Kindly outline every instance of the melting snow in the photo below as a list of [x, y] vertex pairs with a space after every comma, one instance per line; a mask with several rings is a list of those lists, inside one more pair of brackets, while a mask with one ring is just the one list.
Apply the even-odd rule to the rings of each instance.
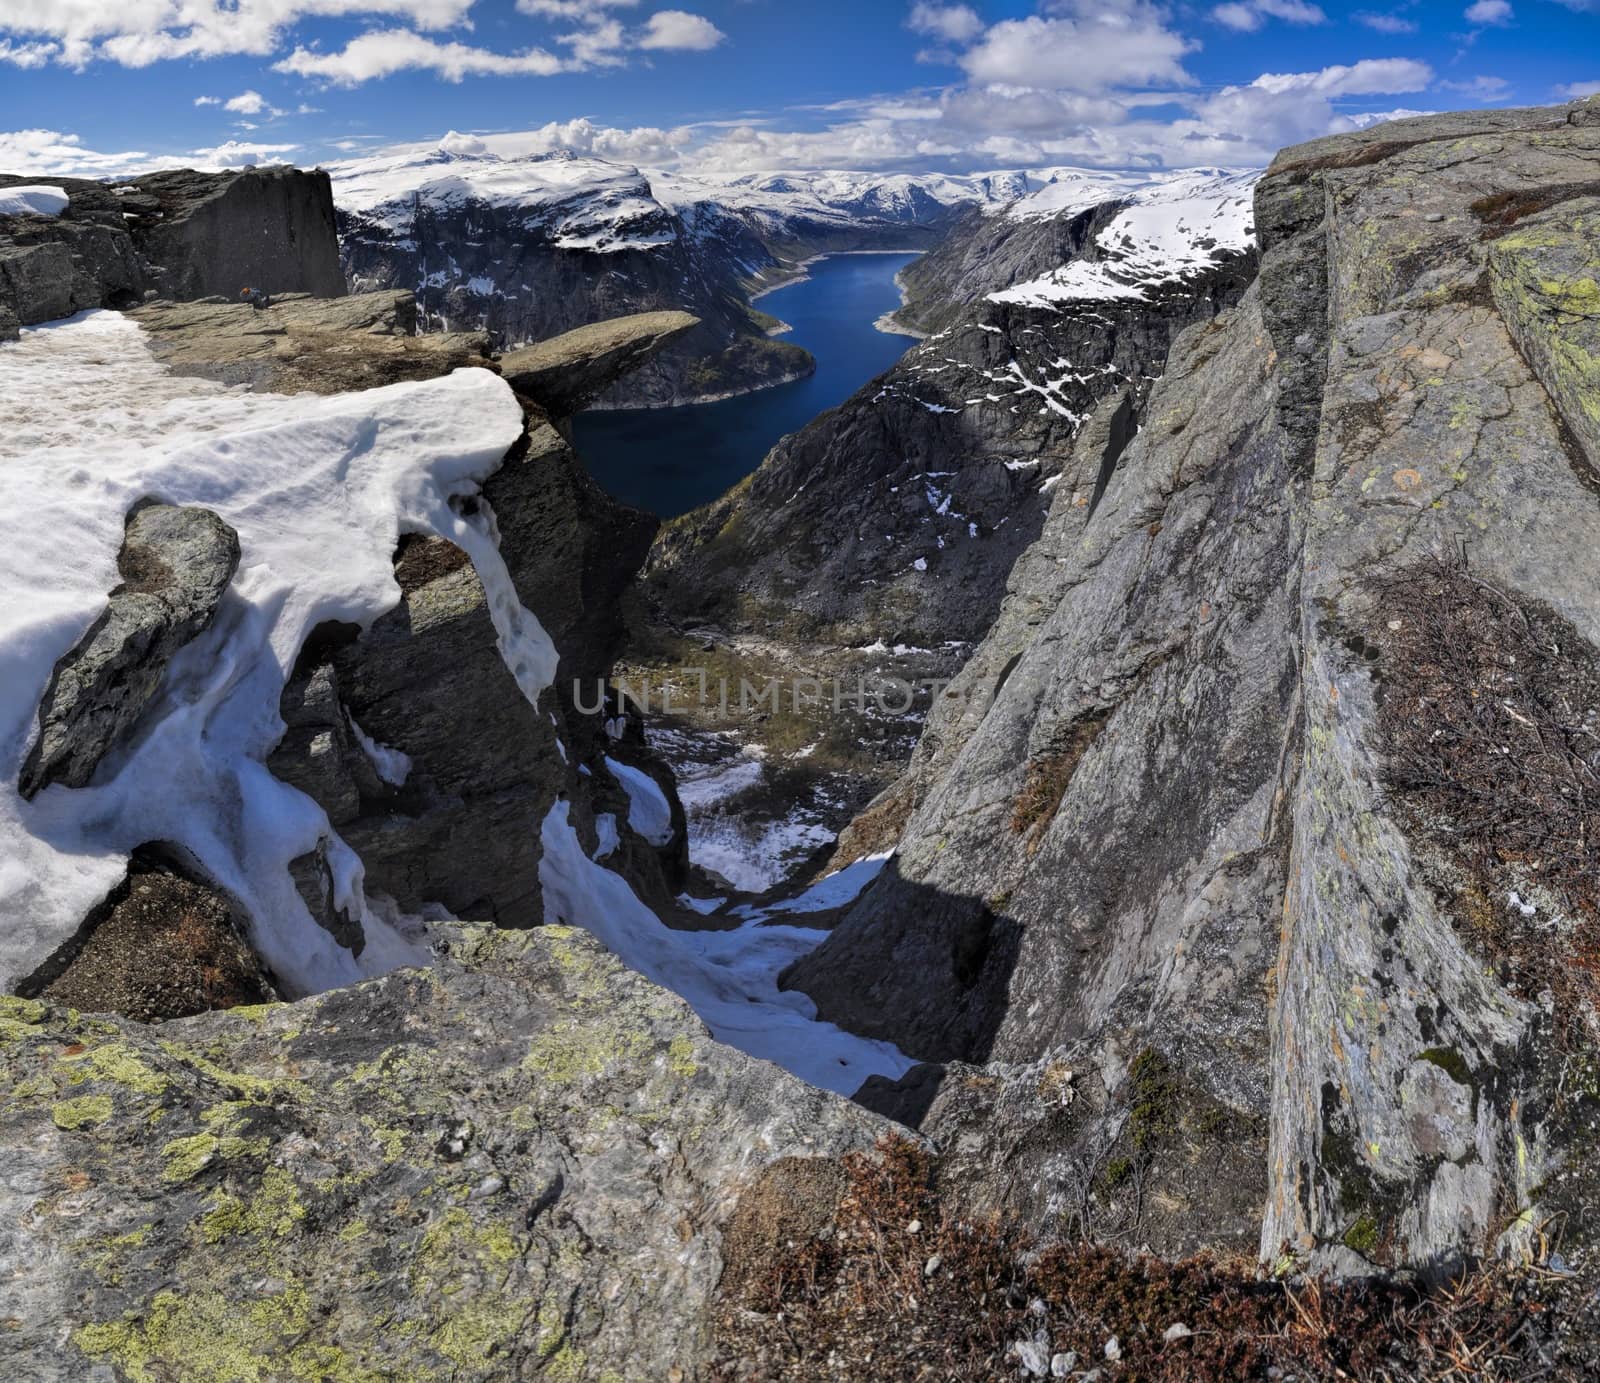
[[628, 822], [631, 828], [653, 845], [660, 846], [668, 844], [672, 837], [671, 809], [667, 799], [655, 781], [642, 770], [607, 757], [606, 765], [624, 788], [629, 798]]
[[[776, 977], [789, 963], [813, 949], [825, 934], [811, 927], [771, 924], [770, 918], [837, 906], [855, 896], [872, 877], [867, 870], [841, 871], [790, 902], [772, 907], [734, 931], [684, 931], [667, 928], [620, 877], [586, 858], [569, 820], [570, 803], [557, 802], [543, 824], [540, 875], [548, 920], [579, 924], [596, 936], [628, 966], [686, 999], [718, 1039], [753, 1056], [774, 1061], [815, 1085], [844, 1094], [852, 1094], [870, 1074], [899, 1077], [914, 1063], [891, 1044], [858, 1037], [816, 1019], [814, 1004], [802, 993], [778, 990]], [[829, 902], [815, 901], [819, 889]]]
[[[263, 957], [292, 990], [305, 993], [427, 958], [419, 927], [390, 926], [364, 898], [362, 866], [311, 799], [273, 778], [262, 763], [282, 731], [277, 698], [307, 633], [326, 619], [367, 623], [399, 600], [391, 559], [400, 531], [438, 533], [467, 551], [484, 583], [503, 650], [525, 693], [534, 698], [555, 673], [556, 650], [513, 592], [486, 508], [469, 520], [449, 501], [475, 491], [522, 430], [521, 411], [505, 382], [485, 370], [328, 398], [255, 394], [169, 374], [154, 362], [141, 329], [116, 313], [98, 312], [28, 331], [0, 352], [0, 503], [8, 536], [0, 555], [0, 586], [13, 596], [0, 607], [0, 968], [7, 986], [42, 962], [122, 877], [128, 852], [149, 840], [185, 846], [209, 876], [245, 904]], [[177, 655], [141, 738], [102, 767], [102, 781], [81, 790], [55, 785], [26, 803], [14, 788], [51, 668], [99, 614], [114, 584], [125, 513], [137, 499], [149, 497], [211, 507], [238, 531], [243, 559], [214, 626]], [[316, 847], [327, 838], [337, 901], [362, 914], [369, 942], [359, 961], [312, 921], [287, 871], [288, 861]]]

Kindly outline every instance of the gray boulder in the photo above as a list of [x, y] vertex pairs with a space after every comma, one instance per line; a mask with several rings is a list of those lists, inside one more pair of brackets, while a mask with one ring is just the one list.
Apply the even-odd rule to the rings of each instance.
[[[553, 927], [518, 933], [467, 927], [439, 964], [301, 1002], [205, 1015], [150, 1028], [0, 997], [0, 1144], [8, 1150], [0, 1194], [0, 1375], [46, 1383], [95, 1377], [700, 1379], [707, 1374], [719, 1286], [742, 1196], [768, 1172], [870, 1148], [882, 1122], [862, 1109], [713, 1041], [685, 1003], [625, 969], [582, 932]], [[827, 1219], [810, 1196], [794, 1213]]]
[[70, 652], [58, 661], [38, 711], [39, 733], [20, 775], [22, 795], [30, 798], [52, 782], [80, 788], [89, 782], [103, 757], [131, 730], [160, 686], [173, 654], [210, 625], [240, 559], [236, 532], [214, 514], [201, 508], [149, 504], [130, 512], [117, 565], [124, 581], [113, 591], [106, 608]]

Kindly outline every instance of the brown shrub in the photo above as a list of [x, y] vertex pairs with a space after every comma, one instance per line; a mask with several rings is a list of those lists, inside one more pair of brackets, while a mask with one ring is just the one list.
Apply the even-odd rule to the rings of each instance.
[[1052, 822], [1079, 765], [1105, 724], [1106, 714], [1097, 714], [1079, 721], [1072, 726], [1059, 746], [1030, 760], [1026, 767], [1023, 788], [1013, 808], [1011, 830], [1017, 834], [1033, 832], [1035, 841], [1041, 838]]
[[[1089, 1245], [1035, 1246], [1019, 1227], [995, 1220], [968, 1222], [946, 1214], [932, 1188], [933, 1155], [892, 1135], [881, 1141], [876, 1155], [845, 1158], [848, 1186], [827, 1232], [772, 1254], [758, 1291], [725, 1292], [716, 1327], [721, 1380], [981, 1380], [1019, 1376], [1016, 1341], [1079, 1357], [1074, 1373], [1099, 1367], [1108, 1383], [1265, 1379], [1479, 1379], [1577, 1376], [1549, 1367], [1555, 1318], [1543, 1294], [1546, 1281], [1481, 1271], [1441, 1290], [1381, 1281], [1333, 1284], [1314, 1279], [1292, 1283], [1259, 1276], [1253, 1263], [1199, 1258], [1172, 1263]], [[1115, 1336], [1117, 1358], [1107, 1358], [1106, 1345]], [[1176, 1324], [1192, 1333], [1167, 1338]]]
[[[1381, 777], [1390, 801], [1410, 830], [1454, 860], [1470, 882], [1456, 909], [1482, 946], [1521, 976], [1527, 988], [1549, 988], [1572, 1009], [1600, 1000], [1600, 666], [1594, 651], [1571, 624], [1553, 612], [1513, 598], [1458, 564], [1434, 560], [1405, 569], [1377, 587], [1382, 684], [1377, 724], [1386, 755]], [[1509, 894], [1536, 889], [1566, 914], [1567, 927], [1531, 927], [1510, 911]]]

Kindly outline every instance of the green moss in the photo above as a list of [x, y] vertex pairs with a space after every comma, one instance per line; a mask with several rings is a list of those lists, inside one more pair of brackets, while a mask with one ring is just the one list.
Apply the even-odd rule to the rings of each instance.
[[22, 999], [7, 995], [0, 995], [0, 1044], [40, 1037], [39, 1025], [43, 1023], [47, 1012], [45, 1005], [31, 1000]]
[[375, 1383], [383, 1374], [354, 1365], [342, 1350], [304, 1343], [303, 1337], [311, 1322], [305, 1285], [292, 1279], [279, 1292], [256, 1298], [248, 1307], [217, 1292], [182, 1293], [168, 1290], [155, 1296], [143, 1313], [80, 1328], [73, 1337], [78, 1348], [93, 1358], [109, 1361], [128, 1383], [167, 1383], [174, 1379], [204, 1379], [208, 1383], [268, 1383], [286, 1376], [332, 1383]]
[[227, 1192], [218, 1193], [200, 1222], [201, 1235], [205, 1242], [214, 1244], [239, 1235], [257, 1235], [281, 1238], [290, 1234], [304, 1220], [306, 1212], [292, 1178], [281, 1168], [271, 1167], [263, 1173], [259, 1188], [248, 1203]]
[[1363, 1214], [1348, 1228], [1343, 1237], [1345, 1246], [1366, 1257], [1372, 1257], [1379, 1247], [1380, 1239], [1377, 1221], [1371, 1214]]
[[57, 1103], [52, 1110], [52, 1119], [57, 1128], [68, 1132], [96, 1126], [108, 1120], [112, 1116], [113, 1108], [111, 1097], [104, 1095], [92, 1095]]
[[163, 1179], [170, 1184], [178, 1184], [192, 1179], [216, 1161], [230, 1161], [245, 1157], [265, 1155], [270, 1145], [266, 1138], [246, 1138], [233, 1134], [202, 1133], [171, 1141], [163, 1147], [161, 1155], [164, 1161]]
[[1134, 1147], [1142, 1152], [1172, 1136], [1178, 1128], [1178, 1100], [1181, 1092], [1177, 1076], [1166, 1059], [1154, 1049], [1147, 1048], [1138, 1055], [1130, 1068], [1128, 1132]]
[[61, 1059], [76, 1066], [72, 1080], [77, 1083], [93, 1078], [121, 1085], [141, 1095], [154, 1098], [163, 1094], [170, 1087], [170, 1080], [165, 1074], [151, 1067], [125, 1043], [113, 1042], [92, 1048], [83, 1053]]

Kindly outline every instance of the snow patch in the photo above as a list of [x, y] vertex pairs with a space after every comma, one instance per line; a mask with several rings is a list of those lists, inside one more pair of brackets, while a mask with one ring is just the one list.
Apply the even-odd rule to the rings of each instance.
[[0, 188], [0, 216], [11, 216], [28, 214], [47, 217], [58, 217], [69, 205], [69, 196], [62, 187], [48, 185], [18, 185]]
[[641, 770], [607, 756], [606, 765], [625, 790], [629, 799], [628, 825], [652, 845], [661, 846], [668, 844], [673, 836], [670, 804], [655, 780]]
[[[278, 698], [307, 634], [327, 619], [367, 624], [400, 600], [391, 558], [401, 531], [443, 536], [468, 553], [485, 587], [502, 652], [531, 702], [556, 673], [556, 650], [516, 597], [486, 505], [463, 506], [523, 429], [520, 408], [506, 383], [485, 369], [334, 397], [255, 395], [204, 380], [174, 377], [154, 361], [142, 329], [114, 312], [94, 312], [25, 333], [0, 351], [0, 503], [8, 535], [0, 561], [0, 681], [0, 980], [8, 987], [38, 966], [122, 878], [130, 851], [151, 840], [176, 842], [251, 915], [255, 946], [292, 993], [352, 982], [428, 956], [421, 924], [386, 920], [364, 894], [362, 865], [310, 798], [272, 777], [263, 762], [283, 732]], [[103, 764], [99, 781], [85, 788], [50, 787], [26, 803], [14, 787], [53, 666], [99, 615], [116, 581], [126, 510], [145, 497], [211, 508], [239, 532], [242, 560], [213, 627], [178, 653], [136, 739]], [[368, 944], [358, 960], [312, 920], [287, 870], [289, 861], [317, 847], [326, 841], [336, 904], [362, 918]]]

